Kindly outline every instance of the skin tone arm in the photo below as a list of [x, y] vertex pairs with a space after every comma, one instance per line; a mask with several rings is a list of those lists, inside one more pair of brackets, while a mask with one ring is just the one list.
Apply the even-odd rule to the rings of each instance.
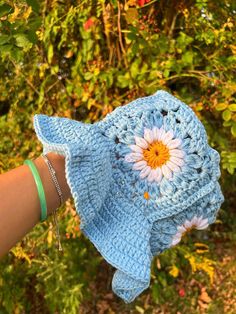
[[[0, 175], [0, 258], [5, 254], [31, 230], [40, 220], [41, 209], [36, 185], [30, 169], [28, 165], [22, 165], [5, 173]], [[44, 188], [47, 204], [48, 216], [52, 214], [53, 210], [59, 207], [60, 203], [59, 197], [47, 166], [42, 156], [41, 156], [33, 160], [39, 173]], [[64, 156], [52, 153], [48, 153], [47, 156], [55, 170], [57, 178], [63, 194], [64, 202], [71, 196], [70, 190], [65, 177], [65, 161]]]

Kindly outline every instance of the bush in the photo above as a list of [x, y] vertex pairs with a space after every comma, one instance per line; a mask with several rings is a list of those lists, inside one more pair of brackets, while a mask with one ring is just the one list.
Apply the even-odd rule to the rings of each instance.
[[[234, 174], [236, 166], [235, 140], [236, 134], [236, 85], [234, 73], [236, 57], [234, 16], [235, 7], [233, 1], [194, 0], [94, 1], [50, 1], [24, 0], [17, 1], [0, 1], [0, 137], [0, 173], [22, 164], [24, 159], [37, 157], [43, 149], [33, 132], [32, 117], [36, 112], [67, 117], [91, 123], [102, 118], [116, 107], [142, 96], [152, 94], [158, 89], [165, 89], [189, 104], [206, 127], [210, 145], [220, 152], [222, 171], [221, 181], [226, 200], [221, 213], [225, 223], [213, 226], [210, 236], [193, 234], [192, 238], [171, 251], [162, 254], [153, 265], [152, 300], [154, 304], [163, 304], [176, 296], [174, 283], [189, 280], [193, 277], [206, 283], [208, 277], [200, 274], [207, 273], [212, 282], [214, 271], [214, 241], [210, 238], [220, 238], [224, 229], [232, 240], [235, 223], [230, 213], [233, 197]], [[77, 313], [81, 302], [92, 302], [90, 298], [95, 298], [95, 304], [102, 297], [93, 292], [99, 290], [95, 283], [100, 270], [102, 259], [92, 246], [80, 233], [73, 203], [68, 201], [60, 211], [60, 226], [63, 237], [64, 254], [60, 256], [53, 246], [52, 224], [50, 220], [39, 225], [3, 259], [0, 265], [0, 310], [4, 313], [34, 312], [38, 310], [43, 313]], [[136, 311], [143, 313], [144, 295], [141, 304], [121, 307], [123, 313], [136, 307]], [[207, 242], [198, 250], [192, 240]], [[181, 269], [192, 269], [197, 275], [186, 274]], [[156, 262], [161, 260], [162, 270], [156, 268]], [[186, 304], [186, 308], [191, 310], [192, 304]]]

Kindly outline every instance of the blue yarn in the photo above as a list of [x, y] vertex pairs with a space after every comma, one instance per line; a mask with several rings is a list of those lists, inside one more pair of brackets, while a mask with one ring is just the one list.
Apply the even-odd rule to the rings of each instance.
[[[101, 254], [116, 269], [112, 282], [112, 290], [127, 303], [131, 302], [150, 285], [150, 277], [151, 263], [154, 256], [171, 247], [179, 235], [178, 231], [181, 226], [187, 230], [187, 225], [190, 221], [193, 227], [204, 228], [215, 222], [218, 211], [224, 199], [218, 181], [220, 174], [219, 164], [220, 157], [217, 151], [211, 148], [208, 144], [206, 131], [192, 109], [176, 98], [164, 91], [158, 91], [154, 95], [137, 99], [128, 104], [117, 108], [102, 120], [93, 124], [87, 124], [66, 118], [50, 117], [40, 114], [34, 116], [34, 125], [37, 136], [42, 143], [44, 153], [54, 152], [65, 156], [66, 178], [72, 194], [81, 222], [80, 228]], [[131, 158], [141, 158], [132, 150], [141, 148], [143, 156], [151, 150], [151, 145], [156, 141], [149, 139], [150, 135], [162, 137], [161, 143], [168, 142], [163, 146], [167, 148], [169, 158], [160, 165], [154, 167], [146, 157], [142, 159], [145, 164], [142, 171], [135, 168], [139, 164]], [[143, 139], [148, 146], [148, 151], [138, 145], [135, 136]], [[167, 142], [167, 134], [172, 134], [172, 138]], [[159, 130], [162, 126], [164, 131], [154, 131], [156, 126]], [[156, 159], [163, 153], [159, 150]], [[162, 170], [154, 172], [158, 168]], [[179, 158], [173, 155], [178, 154]]]

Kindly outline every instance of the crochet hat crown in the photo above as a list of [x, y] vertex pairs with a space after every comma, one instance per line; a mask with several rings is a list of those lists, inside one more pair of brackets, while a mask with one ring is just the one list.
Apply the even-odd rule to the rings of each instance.
[[106, 260], [116, 269], [112, 282], [112, 290], [127, 303], [131, 302], [144, 290], [149, 286], [152, 257], [180, 242], [183, 234], [192, 228], [203, 229], [215, 221], [220, 206], [224, 199], [218, 181], [220, 174], [219, 164], [220, 158], [218, 152], [209, 146], [205, 129], [191, 108], [165, 91], [158, 91], [153, 95], [137, 99], [126, 105], [117, 108], [102, 120], [93, 124], [87, 124], [66, 118], [50, 117], [41, 114], [34, 116], [34, 125], [37, 136], [42, 143], [44, 153], [54, 152], [65, 156], [66, 178], [75, 202], [76, 209], [81, 221], [80, 228]]

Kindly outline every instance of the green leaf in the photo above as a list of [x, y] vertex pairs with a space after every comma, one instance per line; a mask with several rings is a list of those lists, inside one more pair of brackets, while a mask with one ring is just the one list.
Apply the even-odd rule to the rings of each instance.
[[236, 124], [235, 122], [231, 128], [231, 132], [234, 137], [236, 137]]
[[0, 18], [14, 11], [13, 10], [13, 9], [10, 5], [6, 4], [2, 4], [4, 5], [0, 5]]
[[223, 124], [224, 127], [228, 127], [231, 126], [231, 121], [224, 121]]
[[234, 174], [234, 167], [233, 167], [230, 165], [231, 166], [227, 167], [228, 172], [232, 175]]
[[0, 46], [0, 54], [4, 54], [5, 55], [10, 54], [10, 52], [13, 47], [13, 46], [9, 44], [5, 44], [7, 45]]
[[182, 56], [182, 61], [186, 64], [192, 64], [193, 62], [193, 52], [191, 51], [186, 51]]
[[22, 60], [24, 56], [24, 54], [23, 50], [17, 47], [14, 47], [11, 51], [11, 55], [12, 59], [13, 59], [18, 62]]
[[128, 86], [129, 85], [130, 77], [128, 72], [126, 72], [125, 75], [118, 75], [117, 80], [117, 85], [122, 88], [124, 88]]
[[35, 32], [36, 31], [29, 30], [28, 33], [28, 39], [29, 39], [31, 43], [36, 44], [38, 42], [38, 38]]
[[90, 80], [93, 76], [93, 73], [89, 72], [86, 72], [84, 75], [84, 79], [86, 80]]
[[135, 33], [131, 31], [132, 32], [127, 33], [127, 38], [132, 41], [132, 40], [136, 40], [137, 38], [137, 37], [136, 33]]
[[225, 121], [229, 121], [231, 119], [232, 113], [227, 109], [223, 112], [222, 116]]
[[230, 104], [228, 107], [229, 110], [233, 112], [235, 112], [236, 110], [236, 104]]
[[16, 45], [19, 47], [24, 48], [25, 51], [29, 50], [32, 46], [32, 44], [28, 38], [26, 34], [18, 34], [14, 35], [14, 36], [16, 40]]
[[32, 7], [33, 11], [37, 13], [39, 13], [40, 6], [37, 0], [26, 0], [27, 4]]
[[167, 69], [165, 69], [163, 74], [166, 79], [169, 75], [170, 71]]
[[177, 37], [177, 42], [176, 46], [181, 49], [183, 50], [187, 48], [185, 47], [190, 44], [194, 39], [191, 37], [182, 32], [180, 32], [179, 35], [178, 39]]
[[9, 43], [10, 37], [9, 35], [0, 35], [0, 45], [5, 45], [3, 44]]
[[136, 59], [131, 65], [130, 69], [132, 78], [136, 78], [139, 73], [139, 68], [140, 60], [138, 59]]

